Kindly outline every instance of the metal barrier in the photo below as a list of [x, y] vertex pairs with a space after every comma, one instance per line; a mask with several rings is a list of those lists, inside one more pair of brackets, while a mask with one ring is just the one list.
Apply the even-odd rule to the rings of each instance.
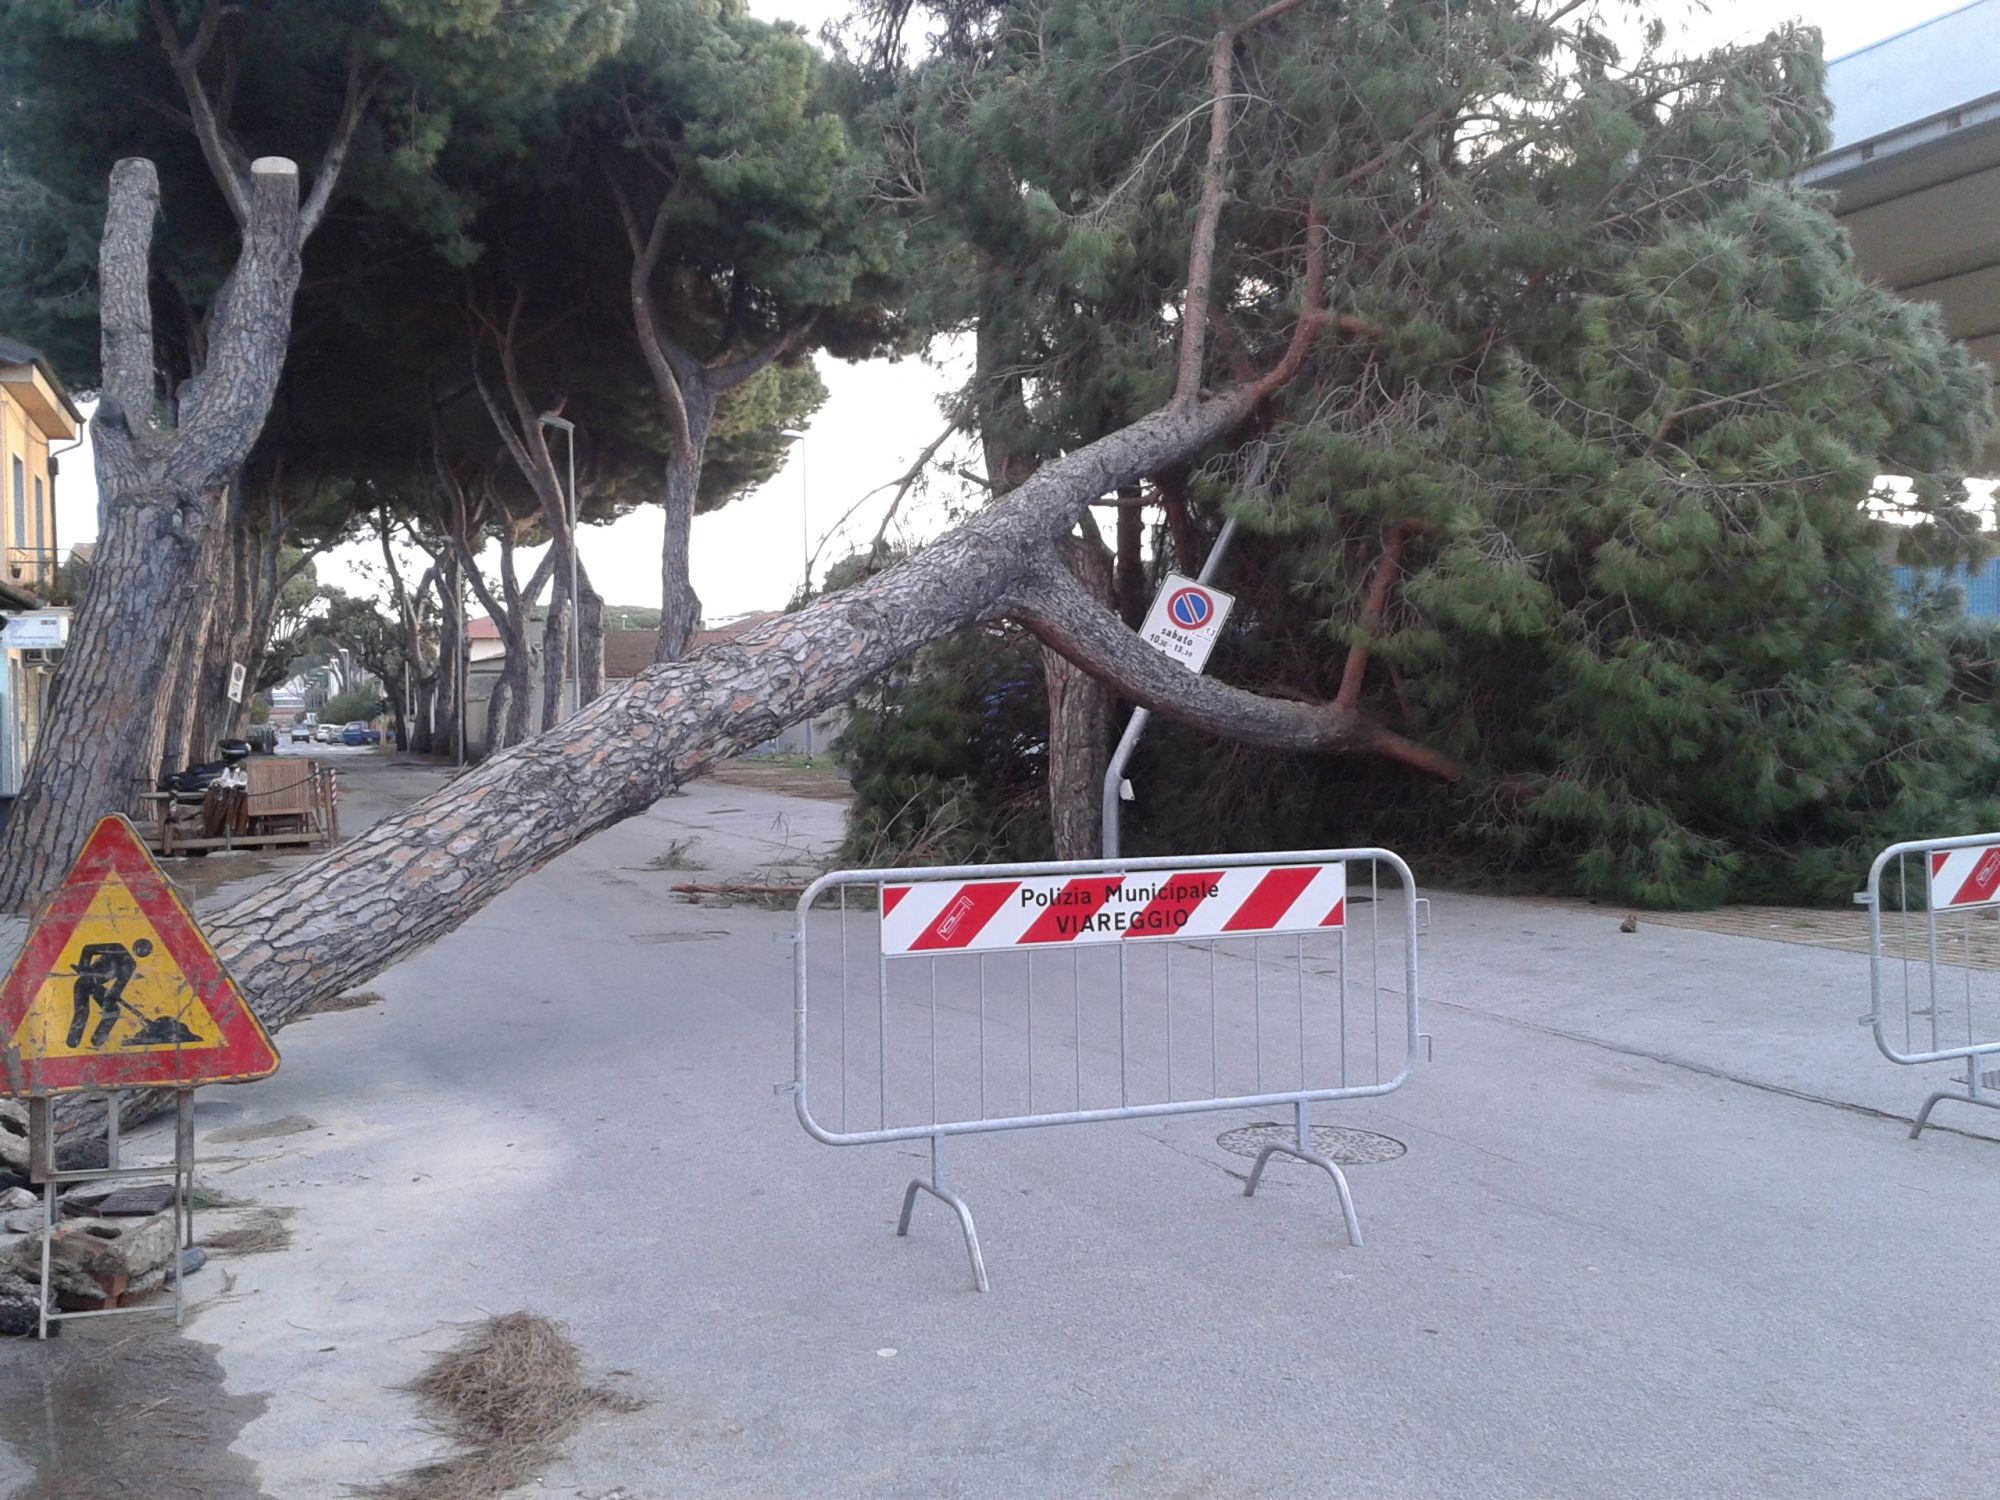
[[1952, 1100], [2000, 1108], [2000, 1070], [1981, 1070], [1977, 1059], [2000, 1052], [2000, 920], [2000, 833], [1985, 834], [1898, 843], [1882, 851], [1870, 867], [1867, 888], [1853, 899], [1868, 909], [1871, 1007], [1860, 1023], [1871, 1027], [1877, 1047], [1893, 1062], [1914, 1066], [1964, 1060], [1965, 1074], [1929, 1095], [1914, 1121], [1910, 1135], [1917, 1138], [1938, 1102]]
[[1069, 1124], [1291, 1105], [1296, 1134], [1262, 1146], [1244, 1188], [1252, 1196], [1273, 1153], [1321, 1168], [1333, 1181], [1351, 1244], [1362, 1243], [1351, 1194], [1340, 1166], [1314, 1147], [1309, 1108], [1319, 1102], [1387, 1095], [1412, 1074], [1420, 1038], [1417, 973], [1419, 899], [1407, 864], [1390, 851], [1370, 848], [1230, 856], [841, 871], [818, 878], [800, 897], [795, 938], [794, 1080], [789, 1084], [803, 1128], [831, 1146], [929, 1140], [931, 1173], [908, 1184], [896, 1232], [906, 1235], [919, 1190], [957, 1213], [978, 1290], [989, 1285], [970, 1207], [945, 1181], [942, 1143], [948, 1137]]

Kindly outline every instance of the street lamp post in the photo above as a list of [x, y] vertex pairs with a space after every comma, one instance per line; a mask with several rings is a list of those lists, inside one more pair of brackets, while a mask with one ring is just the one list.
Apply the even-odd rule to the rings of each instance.
[[575, 479], [575, 424], [559, 415], [543, 414], [539, 420], [543, 426], [557, 428], [565, 433], [567, 448], [567, 489], [566, 504], [570, 577], [569, 584], [568, 710], [572, 715], [580, 708], [580, 600], [578, 584], [578, 510]]

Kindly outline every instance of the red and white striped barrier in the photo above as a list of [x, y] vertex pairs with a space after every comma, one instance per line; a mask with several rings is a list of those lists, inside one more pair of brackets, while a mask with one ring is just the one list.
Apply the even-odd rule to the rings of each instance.
[[1932, 908], [1939, 910], [1990, 905], [2000, 901], [2000, 845], [1985, 845], [1944, 851], [1933, 851], [1930, 856], [1930, 896]]
[[1321, 931], [1345, 926], [1345, 863], [1334, 862], [1152, 872], [886, 884], [882, 890], [881, 952], [888, 955], [983, 951], [1156, 939], [1186, 939]]

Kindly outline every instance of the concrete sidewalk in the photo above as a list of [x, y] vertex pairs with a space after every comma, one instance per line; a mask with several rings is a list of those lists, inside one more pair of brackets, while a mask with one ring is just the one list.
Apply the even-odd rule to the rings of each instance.
[[[713, 868], [756, 869], [837, 832], [838, 808], [699, 786], [558, 860], [450, 937], [375, 983], [387, 1004], [314, 1018], [279, 1035], [286, 1067], [271, 1083], [202, 1095], [203, 1177], [232, 1193], [298, 1208], [290, 1252], [232, 1262], [229, 1294], [210, 1279], [191, 1335], [218, 1345], [229, 1391], [267, 1400], [238, 1440], [270, 1496], [331, 1496], [436, 1451], [400, 1385], [468, 1318], [521, 1307], [561, 1319], [598, 1370], [654, 1405], [593, 1423], [533, 1494], [759, 1496], [1867, 1497], [1979, 1492], [2000, 1458], [1993, 1424], [2000, 1151], [1950, 1130], [1909, 1143], [1899, 1125], [1927, 1084], [1880, 1059], [1855, 1019], [1866, 1007], [1866, 963], [1852, 955], [1646, 925], [1620, 934], [1618, 910], [1440, 895], [1422, 955], [1435, 1062], [1390, 1099], [1322, 1110], [1320, 1120], [1391, 1135], [1407, 1154], [1349, 1170], [1368, 1245], [1349, 1250], [1324, 1177], [1281, 1161], [1253, 1201], [1218, 1134], [1260, 1116], [1221, 1115], [972, 1139], [955, 1147], [953, 1175], [978, 1216], [994, 1290], [973, 1294], [951, 1215], [926, 1198], [907, 1241], [892, 1234], [903, 1183], [923, 1165], [921, 1146], [832, 1149], [809, 1140], [771, 1085], [790, 1078], [790, 982], [785, 914], [670, 901], [653, 861], [677, 840], [698, 836]], [[284, 1117], [297, 1132], [251, 1145], [214, 1143], [218, 1129]]]

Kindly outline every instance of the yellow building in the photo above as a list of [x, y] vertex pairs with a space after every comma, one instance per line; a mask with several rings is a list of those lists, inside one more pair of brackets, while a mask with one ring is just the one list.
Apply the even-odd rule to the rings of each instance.
[[56, 665], [66, 644], [70, 610], [45, 607], [49, 592], [56, 582], [59, 557], [55, 507], [56, 466], [50, 444], [76, 441], [83, 420], [47, 361], [37, 350], [0, 336], [0, 804], [15, 794], [35, 745]]
[[43, 355], [31, 348], [0, 335], [0, 581], [38, 594], [54, 583], [59, 556], [55, 513], [54, 472], [50, 459], [50, 444], [75, 441], [83, 420]]

